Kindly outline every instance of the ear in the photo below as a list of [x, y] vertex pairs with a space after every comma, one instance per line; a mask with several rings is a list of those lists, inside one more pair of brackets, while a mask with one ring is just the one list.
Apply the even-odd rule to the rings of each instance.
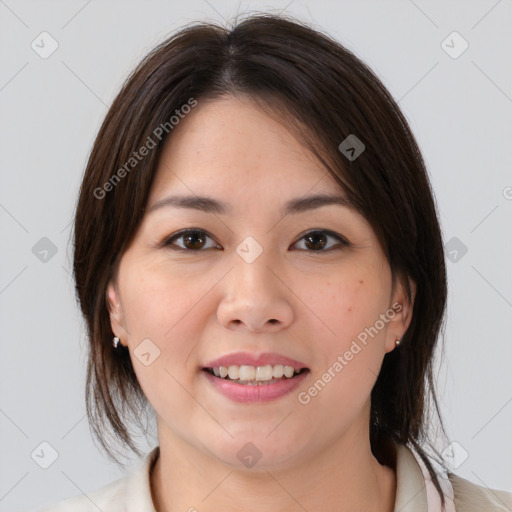
[[[408, 328], [411, 322], [414, 303], [416, 292], [416, 284], [410, 278], [406, 278], [411, 292], [411, 299], [408, 298], [404, 280], [402, 277], [398, 279], [391, 297], [391, 304], [388, 316], [389, 320], [384, 351], [389, 352], [396, 348], [396, 339], [401, 340]], [[391, 311], [392, 308], [394, 315]]]
[[125, 325], [122, 307], [120, 301], [119, 292], [114, 281], [110, 281], [107, 287], [106, 294], [107, 306], [110, 318], [111, 328], [114, 335], [120, 338], [122, 346], [127, 344], [128, 332]]

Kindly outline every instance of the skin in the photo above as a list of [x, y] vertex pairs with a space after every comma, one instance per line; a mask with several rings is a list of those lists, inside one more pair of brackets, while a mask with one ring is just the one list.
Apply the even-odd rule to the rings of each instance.
[[[343, 194], [336, 182], [287, 129], [261, 111], [246, 97], [203, 101], [174, 129], [161, 157], [143, 221], [120, 262], [118, 273], [107, 289], [112, 330], [129, 349], [137, 378], [157, 414], [160, 455], [150, 476], [154, 505], [159, 512], [194, 510], [206, 511], [393, 511], [396, 485], [394, 469], [380, 464], [372, 454], [369, 439], [370, 394], [385, 356], [409, 327], [412, 309], [401, 283], [392, 289], [391, 270], [370, 224], [356, 211], [346, 206], [330, 205], [298, 214], [280, 216], [280, 208], [289, 199], [318, 193]], [[233, 402], [219, 393], [199, 371], [211, 359], [241, 350], [253, 352], [277, 352], [304, 362], [311, 372], [298, 389], [272, 402], [244, 404]], [[372, 325], [397, 301], [403, 307], [306, 406], [298, 402], [297, 394], [308, 389], [351, 345], [361, 331]], [[148, 213], [149, 208], [169, 194], [207, 195], [230, 204], [230, 216], [165, 206]], [[158, 244], [185, 227], [206, 230], [203, 242], [174, 239], [175, 247], [188, 247], [188, 252], [174, 251]], [[335, 238], [327, 237], [325, 250], [303, 238], [308, 231], [328, 229], [346, 238], [352, 244], [346, 248]], [[253, 263], [247, 263], [235, 250], [248, 235], [253, 237], [264, 251]], [[161, 354], [147, 367], [133, 353], [142, 340], [149, 338]], [[263, 456], [251, 469], [243, 466], [236, 454], [248, 441], [254, 444]]]

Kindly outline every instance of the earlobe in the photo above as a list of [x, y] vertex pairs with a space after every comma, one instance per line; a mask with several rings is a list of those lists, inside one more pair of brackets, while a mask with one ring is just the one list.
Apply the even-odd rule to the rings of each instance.
[[119, 295], [114, 283], [109, 281], [106, 292], [106, 299], [107, 307], [110, 318], [111, 328], [113, 333], [121, 338], [125, 337], [125, 333], [123, 317], [121, 305], [119, 299]]
[[407, 278], [411, 295], [410, 301], [402, 280], [400, 281], [394, 294], [393, 293], [392, 308], [395, 313], [394, 317], [390, 322], [388, 328], [388, 336], [386, 342], [386, 352], [390, 352], [400, 346], [402, 339], [410, 325], [412, 318], [413, 307], [416, 294], [416, 285], [411, 279]]
[[400, 320], [402, 330], [404, 331], [396, 333], [397, 337], [401, 338], [409, 326], [412, 318], [412, 314], [416, 293], [416, 284], [407, 276], [407, 282], [410, 292], [411, 297], [409, 298], [403, 279], [400, 280], [393, 298], [393, 304], [396, 303], [400, 304], [400, 308], [395, 319]]
[[110, 282], [109, 283], [106, 290], [106, 297], [107, 307], [108, 311], [110, 314], [114, 312], [119, 306], [117, 298], [117, 291], [115, 287], [114, 283]]
[[401, 336], [402, 336], [408, 328], [411, 322], [414, 303], [416, 295], [416, 284], [412, 280], [408, 278], [409, 287], [411, 292], [411, 297], [410, 302], [406, 294], [403, 295], [402, 300], [403, 307], [402, 318], [402, 323], [404, 330]]

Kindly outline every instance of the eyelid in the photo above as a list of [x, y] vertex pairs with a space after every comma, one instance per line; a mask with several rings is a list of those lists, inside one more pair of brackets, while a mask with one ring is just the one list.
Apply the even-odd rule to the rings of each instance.
[[[307, 235], [311, 233], [318, 233], [318, 232], [326, 234], [327, 236], [331, 236], [338, 239], [342, 245], [347, 247], [352, 245], [344, 236], [333, 231], [328, 229], [322, 228], [312, 228], [305, 231], [298, 236], [297, 241], [292, 244], [293, 245], [300, 241]], [[308, 251], [311, 252], [329, 252], [327, 251]]]
[[[172, 242], [177, 239], [191, 232], [197, 232], [205, 235], [219, 245], [215, 240], [215, 239], [207, 230], [200, 228], [190, 228], [186, 228], [172, 234], [164, 239], [157, 247], [167, 248], [171, 247], [171, 250], [193, 253], [203, 252], [207, 249], [199, 249], [197, 250], [187, 249], [177, 246], [173, 246]], [[291, 245], [293, 246], [302, 241], [305, 236], [312, 233], [322, 233], [328, 236], [338, 239], [339, 243], [342, 247], [350, 247], [352, 244], [343, 236], [331, 230], [323, 228], [311, 228], [298, 235], [297, 240]], [[318, 251], [301, 249], [301, 251], [313, 253], [325, 253], [340, 248], [337, 246], [326, 250], [320, 250]]]
[[205, 235], [209, 238], [213, 240], [217, 245], [221, 245], [216, 242], [214, 237], [207, 230], [200, 228], [193, 228], [186, 228], [178, 231], [164, 238], [162, 242], [158, 244], [158, 247], [165, 248], [171, 247], [172, 250], [187, 252], [202, 252], [206, 249], [197, 250], [185, 249], [181, 247], [177, 246], [173, 246], [171, 242], [191, 232], [197, 232]]

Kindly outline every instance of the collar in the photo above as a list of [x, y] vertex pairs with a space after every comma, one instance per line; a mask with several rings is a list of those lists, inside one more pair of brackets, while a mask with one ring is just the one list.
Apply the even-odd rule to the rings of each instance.
[[126, 512], [156, 512], [153, 502], [151, 493], [150, 472], [159, 455], [159, 446], [157, 446], [145, 456], [126, 478], [125, 497]]
[[[439, 497], [425, 465], [419, 456], [408, 446], [394, 442], [396, 458], [396, 479], [397, 483], [394, 512], [455, 512], [453, 501], [453, 489], [448, 478], [441, 476], [439, 480], [446, 497], [446, 509], [442, 509]], [[156, 512], [152, 499], [150, 480], [150, 472], [159, 455], [159, 445], [150, 451], [138, 465], [126, 478], [125, 496], [126, 504], [126, 512]]]
[[442, 507], [441, 500], [425, 464], [419, 455], [413, 448], [395, 442], [397, 487], [396, 492], [394, 512], [455, 512], [453, 488], [447, 474], [438, 472], [438, 480], [445, 499], [445, 507]]

